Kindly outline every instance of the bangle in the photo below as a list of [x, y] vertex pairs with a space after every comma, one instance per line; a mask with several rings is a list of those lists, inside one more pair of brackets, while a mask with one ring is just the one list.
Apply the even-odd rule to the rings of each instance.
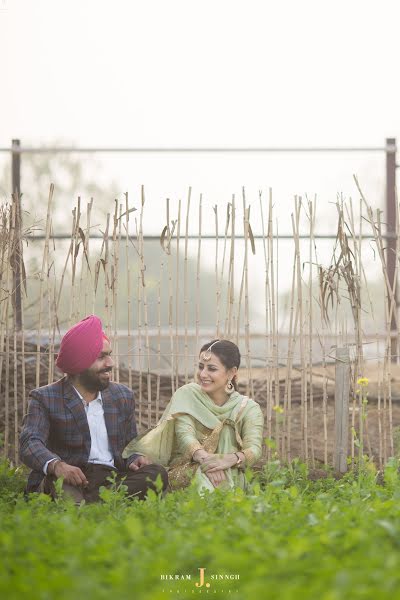
[[242, 465], [243, 461], [239, 454], [236, 452], [234, 452], [234, 454], [237, 458], [237, 462], [232, 466], [235, 466], [239, 468]]

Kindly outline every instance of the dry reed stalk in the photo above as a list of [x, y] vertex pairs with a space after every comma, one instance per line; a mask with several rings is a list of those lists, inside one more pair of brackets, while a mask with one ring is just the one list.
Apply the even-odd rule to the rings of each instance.
[[273, 190], [269, 189], [268, 212], [267, 243], [267, 266], [268, 270], [267, 293], [267, 312], [269, 316], [269, 342], [267, 354], [268, 359], [267, 376], [267, 387], [268, 391], [267, 400], [267, 433], [268, 437], [271, 442], [268, 446], [267, 451], [267, 459], [270, 461], [273, 447], [272, 432], [272, 414], [274, 387], [273, 372], [274, 374], [274, 337], [273, 330], [275, 321], [275, 317], [273, 309], [274, 300], [271, 283], [271, 277], [273, 277], [273, 262], [271, 259], [271, 246], [273, 249], [273, 220], [272, 191]]
[[[394, 291], [391, 287], [385, 257], [384, 238], [382, 235], [380, 219], [381, 211], [377, 208], [377, 218], [375, 223], [372, 207], [368, 205], [358, 182], [357, 178], [353, 176], [362, 200], [367, 210], [368, 219], [367, 219], [371, 226], [374, 239], [380, 260], [384, 277], [385, 285], [390, 302], [390, 306], [393, 311], [389, 318], [394, 317], [396, 329], [399, 330], [399, 327], [397, 311], [393, 310], [396, 305], [396, 299], [395, 301]], [[396, 224], [398, 219], [396, 217]], [[397, 267], [397, 260], [396, 265]]]
[[302, 456], [307, 462], [309, 458], [308, 443], [308, 421], [307, 392], [307, 382], [305, 374], [306, 369], [305, 362], [304, 324], [302, 285], [299, 238], [300, 232], [300, 214], [302, 206], [302, 199], [295, 197], [295, 217], [292, 213], [292, 222], [294, 242], [295, 242], [297, 282], [297, 296], [299, 315], [300, 329], [299, 333], [300, 351], [301, 390], [301, 419], [302, 441]]
[[78, 200], [76, 210], [76, 216], [73, 243], [73, 252], [71, 256], [72, 262], [71, 287], [72, 288], [70, 317], [69, 322], [69, 327], [78, 320], [79, 310], [79, 306], [77, 306], [77, 300], [76, 295], [77, 287], [75, 283], [77, 276], [77, 261], [81, 244], [80, 237], [81, 199], [78, 195]]
[[[243, 216], [244, 238], [244, 265], [243, 272], [244, 294], [244, 322], [245, 338], [246, 360], [247, 380], [246, 391], [246, 395], [254, 398], [254, 386], [252, 376], [251, 362], [250, 341], [249, 305], [248, 274], [248, 248], [249, 240], [251, 240], [254, 246], [254, 240], [252, 237], [251, 229], [249, 220], [250, 218], [250, 207], [246, 207], [245, 191], [243, 187]], [[238, 310], [238, 317], [240, 314], [240, 307]], [[238, 318], [238, 324], [240, 321]]]
[[376, 345], [377, 349], [378, 365], [377, 374], [378, 372], [378, 379], [377, 386], [378, 390], [377, 392], [378, 422], [379, 444], [379, 470], [383, 470], [383, 444], [382, 419], [381, 396], [381, 368], [382, 366], [380, 358], [379, 343], [378, 336]]
[[5, 340], [5, 318], [6, 303], [9, 291], [7, 285], [7, 279], [6, 275], [9, 262], [8, 248], [10, 239], [9, 232], [9, 210], [8, 206], [0, 206], [0, 278], [0, 350], [0, 386], [3, 379], [3, 365], [5, 354], [4, 346]]
[[198, 227], [198, 243], [197, 254], [196, 277], [196, 289], [195, 324], [196, 322], [195, 331], [195, 353], [193, 365], [193, 372], [196, 373], [196, 367], [198, 358], [197, 353], [199, 349], [199, 338], [200, 316], [200, 289], [201, 257], [202, 228], [202, 194], [200, 194], [199, 206]]
[[170, 229], [170, 203], [168, 197], [166, 203], [167, 219], [167, 236], [168, 242], [167, 246], [168, 264], [168, 290], [169, 294], [168, 303], [168, 315], [169, 335], [170, 345], [171, 367], [171, 387], [172, 395], [175, 391], [175, 379], [174, 375], [175, 371], [174, 338], [173, 333], [173, 273], [172, 262], [171, 243], [176, 223], [171, 220], [172, 226]]
[[383, 454], [384, 464], [386, 464], [388, 458], [387, 449], [388, 451], [387, 428], [387, 405], [388, 383], [388, 362], [390, 362], [390, 354], [388, 351], [387, 340], [385, 350], [383, 368]]
[[[138, 268], [137, 283], [137, 356], [137, 370], [139, 374], [139, 391], [138, 395], [139, 399], [138, 423], [139, 431], [142, 427], [143, 409], [143, 393], [142, 370], [142, 286], [141, 281], [142, 273], [140, 268]], [[136, 242], [138, 250], [139, 262], [140, 264], [140, 234], [137, 219], [135, 217]]]
[[[158, 325], [157, 353], [157, 371], [156, 394], [156, 422], [157, 424], [160, 417], [160, 387], [161, 379], [160, 375], [161, 367], [161, 288], [162, 276], [165, 263], [161, 262], [160, 269], [160, 277], [158, 287], [157, 309]], [[187, 382], [185, 378], [185, 383]]]
[[[229, 227], [230, 223], [231, 210], [232, 204], [228, 202], [227, 206], [226, 221], [225, 225], [224, 240], [222, 260], [220, 272], [219, 280], [220, 284], [224, 279], [225, 264], [227, 244]], [[217, 314], [217, 338], [221, 335], [220, 331], [221, 327], [220, 318], [220, 311]], [[227, 329], [226, 325], [227, 321], [226, 320], [225, 324], [223, 337], [227, 337]], [[220, 298], [222, 295], [222, 284], [220, 290]]]
[[[349, 223], [347, 223], [353, 242], [353, 251], [352, 253], [355, 270], [353, 275], [354, 281], [354, 286], [358, 288], [357, 297], [353, 301], [353, 305], [354, 329], [356, 345], [356, 372], [354, 386], [359, 377], [364, 377], [363, 341], [362, 338], [362, 323], [361, 319], [362, 305], [361, 291], [362, 275], [361, 267], [362, 245], [362, 226], [363, 222], [362, 207], [362, 201], [360, 201], [359, 237], [357, 242], [354, 223], [355, 223], [354, 217], [352, 200], [350, 198], [350, 210], [346, 207]], [[359, 461], [363, 462], [364, 446], [364, 427], [369, 450], [369, 455], [371, 455], [371, 448], [368, 433], [367, 422], [364, 416], [363, 397], [362, 388], [360, 387], [358, 393], [359, 425]], [[357, 392], [353, 392], [354, 397]]]
[[296, 256], [294, 256], [292, 271], [292, 281], [290, 299], [289, 321], [288, 344], [287, 365], [285, 381], [284, 396], [284, 416], [282, 436], [282, 458], [291, 461], [291, 423], [292, 401], [292, 375], [294, 351], [299, 312], [296, 305], [295, 323], [294, 320], [294, 303], [296, 280]]
[[[244, 187], [242, 191], [243, 203], [243, 225], [245, 245], [243, 260], [242, 274], [237, 305], [237, 317], [236, 330], [235, 343], [239, 346], [240, 333], [241, 315], [242, 302], [245, 284], [245, 275], [247, 268], [247, 261], [246, 226], [246, 204]], [[249, 391], [248, 378], [248, 372], [247, 375], [247, 390], [246, 392], [248, 396]]]
[[[264, 290], [265, 312], [265, 366], [268, 375], [269, 363], [268, 359], [269, 351], [269, 339], [268, 335], [269, 323], [269, 317], [268, 302], [269, 296], [268, 292], [269, 288], [269, 266], [268, 259], [266, 238], [264, 216], [262, 198], [262, 191], [259, 191], [259, 198], [262, 232], [262, 240], [264, 261], [265, 267], [264, 274]], [[267, 399], [266, 407], [262, 409], [265, 417], [267, 415], [267, 407], [269, 403]], [[267, 452], [268, 456], [270, 453], [270, 449], [268, 446]], [[268, 379], [267, 381], [267, 390], [268, 388]], [[266, 449], [263, 445], [263, 451]], [[225, 247], [224, 249], [224, 255], [225, 253]]]
[[2, 231], [3, 236], [5, 231], [3, 251], [5, 260], [5, 277], [2, 275], [2, 285], [0, 293], [4, 294], [2, 299], [2, 303], [4, 307], [3, 319], [1, 324], [2, 328], [2, 341], [4, 338], [4, 346], [2, 345], [1, 350], [4, 347], [5, 357], [4, 406], [4, 446], [6, 459], [10, 457], [9, 451], [10, 425], [10, 359], [9, 336], [9, 311], [12, 292], [12, 275], [11, 271], [12, 251], [12, 222], [13, 224], [12, 208], [5, 214], [6, 218], [2, 221], [6, 228]]
[[[5, 353], [6, 357], [5, 370], [5, 414], [4, 419], [5, 419], [4, 442], [5, 453], [6, 457], [9, 457], [10, 422], [10, 391], [9, 387], [10, 377], [10, 347], [9, 338], [10, 340], [9, 331], [9, 311], [10, 295], [8, 295], [6, 301], [5, 330]], [[9, 271], [7, 274], [7, 289], [11, 291], [11, 279]]]
[[313, 468], [315, 468], [314, 435], [314, 408], [313, 385], [313, 350], [312, 346], [313, 334], [313, 294], [312, 290], [313, 282], [313, 247], [315, 243], [314, 233], [315, 227], [315, 213], [314, 206], [316, 206], [316, 198], [313, 204], [311, 200], [308, 203], [310, 233], [309, 242], [309, 280], [308, 284], [309, 290], [308, 300], [309, 306], [309, 318], [308, 341], [308, 350], [309, 386], [310, 421], [310, 441], [311, 463]]
[[234, 305], [235, 293], [234, 270], [235, 246], [234, 244], [235, 240], [235, 219], [236, 215], [235, 200], [235, 195], [232, 196], [231, 211], [231, 228], [230, 251], [228, 275], [227, 292], [227, 315], [225, 320], [224, 335], [229, 339], [231, 339], [233, 326], [232, 325], [232, 318]]
[[184, 331], [184, 365], [185, 383], [188, 383], [188, 362], [189, 358], [188, 339], [188, 326], [189, 312], [188, 308], [189, 304], [188, 287], [188, 251], [189, 229], [190, 202], [191, 200], [191, 187], [189, 187], [186, 211], [185, 230], [184, 260]]
[[[18, 373], [17, 350], [17, 317], [16, 308], [17, 278], [13, 279], [13, 297], [15, 293], [15, 299], [13, 303], [13, 382], [14, 388], [13, 393], [14, 405], [13, 403], [14, 413], [14, 459], [17, 464], [18, 462]], [[16, 267], [15, 260], [19, 261], [20, 239], [20, 233], [17, 227], [17, 223], [20, 223], [18, 211], [19, 198], [13, 196], [11, 208], [10, 246], [10, 258], [12, 261], [12, 270], [16, 273]]]
[[103, 267], [104, 273], [104, 301], [106, 317], [105, 330], [106, 328], [107, 337], [111, 338], [111, 312], [110, 303], [109, 292], [111, 285], [109, 271], [109, 236], [110, 220], [111, 216], [110, 213], [107, 213], [106, 218], [106, 227], [103, 236], [101, 251], [101, 255], [104, 251], [104, 258], [100, 260]]
[[328, 393], [327, 388], [328, 378], [326, 358], [325, 347], [325, 335], [323, 341], [323, 361], [322, 363], [324, 372], [323, 381], [323, 425], [324, 447], [324, 465], [328, 466]]
[[[57, 300], [56, 305], [56, 314], [60, 313], [59, 312], [59, 307], [61, 299], [64, 282], [65, 277], [68, 266], [69, 260], [73, 255], [74, 247], [74, 236], [76, 220], [76, 209], [73, 209], [72, 213], [73, 219], [72, 228], [70, 238], [70, 243], [69, 248], [62, 273], [59, 287]], [[70, 323], [70, 316], [68, 321]]]
[[14, 381], [13, 379], [14, 389], [14, 459], [16, 464], [18, 464], [19, 458], [19, 439], [18, 398], [18, 362], [17, 339], [17, 330], [16, 315], [14, 315], [13, 355], [13, 363], [14, 361], [13, 369]]
[[[56, 295], [56, 287], [55, 264], [54, 256], [55, 254], [55, 245], [52, 225], [50, 231], [50, 243], [52, 243], [52, 260], [50, 263], [50, 252], [48, 256], [47, 271], [47, 297], [48, 319], [48, 326], [49, 330], [48, 335], [48, 354], [49, 358], [48, 363], [48, 384], [52, 383], [54, 379], [54, 351], [55, 341], [56, 315], [55, 311]], [[53, 270], [53, 277], [51, 277], [51, 273]]]
[[[25, 294], [21, 294], [21, 329], [20, 333], [21, 349], [20, 355], [21, 357], [21, 382], [22, 404], [22, 412], [24, 416], [27, 410], [26, 383], [25, 353], [25, 351], [25, 300], [27, 290], [25, 287]], [[22, 240], [20, 236], [19, 241], [19, 267], [20, 273], [25, 273], [25, 269], [23, 261], [23, 249]], [[20, 223], [22, 223], [22, 217], [20, 214]], [[0, 340], [0, 348], [2, 348], [2, 344]], [[0, 374], [1, 372], [1, 364], [0, 366]]]
[[40, 276], [39, 306], [37, 337], [36, 362], [36, 387], [40, 387], [40, 357], [41, 339], [42, 319], [43, 297], [43, 288], [45, 275], [48, 264], [49, 244], [51, 228], [51, 210], [54, 191], [54, 184], [51, 184], [49, 193], [46, 218], [45, 241], [44, 251]]
[[[386, 371], [387, 401], [387, 412], [389, 423], [389, 440], [390, 456], [394, 456], [393, 429], [392, 396], [391, 388], [392, 374], [392, 331], [391, 327], [393, 315], [397, 315], [394, 309], [396, 303], [395, 296], [395, 290], [397, 274], [397, 269], [398, 261], [396, 261], [394, 285], [392, 290], [387, 275], [387, 285], [385, 289], [386, 339], [387, 352]], [[377, 217], [375, 226], [382, 250], [383, 264], [387, 274], [387, 268], [384, 259], [383, 242], [381, 216], [381, 211], [377, 210]], [[397, 235], [396, 246], [397, 246], [398, 237]], [[396, 230], [397, 228], [397, 218], [396, 220]]]
[[84, 279], [84, 300], [83, 313], [86, 317], [88, 308], [88, 285], [91, 278], [90, 260], [89, 249], [90, 232], [91, 220], [91, 215], [93, 204], [93, 197], [87, 205], [87, 219], [86, 230], [84, 235], [82, 231], [80, 232], [83, 243], [83, 252], [85, 260], [84, 261], [82, 257], [81, 273], [80, 290], [82, 290], [83, 285], [83, 277]]
[[147, 293], [145, 274], [146, 267], [144, 256], [143, 218], [145, 201], [144, 186], [141, 187], [141, 201], [140, 220], [139, 231], [140, 239], [139, 243], [140, 255], [140, 263], [141, 279], [143, 303], [145, 342], [146, 362], [147, 370], [146, 374], [147, 380], [147, 399], [148, 421], [148, 427], [151, 427], [151, 411], [152, 397], [151, 374], [150, 342], [149, 337], [148, 310]]
[[[175, 291], [175, 356], [179, 356], [180, 351], [179, 334], [179, 305], [180, 283], [180, 237], [181, 215], [181, 200], [179, 200], [178, 205], [177, 230], [176, 239], [176, 265], [175, 280], [176, 284]], [[179, 367], [180, 361], [176, 359], [175, 366], [175, 375], [176, 379], [175, 386], [177, 389], [179, 386]]]
[[[280, 416], [279, 412], [280, 406], [279, 365], [278, 358], [278, 329], [277, 325], [278, 315], [277, 286], [275, 282], [275, 268], [278, 269], [279, 266], [277, 262], [275, 267], [274, 242], [272, 216], [273, 212], [272, 207], [272, 190], [270, 187], [269, 202], [269, 229], [268, 233], [270, 266], [270, 278], [271, 310], [272, 340], [272, 361], [274, 388], [274, 406], [276, 407], [275, 418], [275, 436], [276, 446], [279, 452], [280, 444]], [[276, 237], [277, 245], [279, 237], [277, 229]], [[272, 403], [272, 394], [271, 396], [271, 405]], [[276, 228], [278, 227], [276, 221]]]
[[49, 382], [52, 383], [55, 378], [55, 342], [56, 332], [59, 328], [57, 309], [57, 288], [56, 265], [55, 257], [56, 255], [56, 246], [55, 244], [53, 228], [51, 228], [53, 258], [51, 268], [49, 272], [53, 271], [53, 288], [51, 312], [51, 316], [49, 321], [51, 324], [51, 332], [49, 346]]
[[130, 213], [128, 197], [128, 191], [125, 194], [125, 228], [126, 232], [125, 243], [125, 251], [126, 267], [127, 271], [126, 275], [127, 281], [127, 300], [128, 322], [127, 340], [128, 354], [127, 358], [128, 376], [128, 385], [131, 390], [132, 388], [132, 361], [131, 356], [132, 336], [131, 329], [132, 331], [131, 298], [131, 273], [129, 255], [129, 215]]
[[220, 333], [219, 331], [220, 327], [220, 303], [221, 293], [219, 277], [218, 273], [219, 245], [219, 234], [218, 211], [218, 207], [216, 204], [213, 208], [215, 219], [215, 256], [215, 273], [216, 295], [216, 338], [219, 339]]
[[119, 259], [121, 248], [122, 222], [123, 208], [121, 203], [118, 211], [118, 203], [116, 199], [115, 204], [115, 213], [116, 219], [113, 234], [113, 245], [114, 271], [112, 279], [113, 291], [112, 297], [113, 305], [113, 314], [114, 334], [113, 336], [115, 352], [115, 369], [114, 367], [115, 375], [115, 381], [119, 383], [120, 379], [120, 364], [119, 345], [118, 324], [119, 320], [118, 303], [119, 296], [118, 292], [119, 270]]

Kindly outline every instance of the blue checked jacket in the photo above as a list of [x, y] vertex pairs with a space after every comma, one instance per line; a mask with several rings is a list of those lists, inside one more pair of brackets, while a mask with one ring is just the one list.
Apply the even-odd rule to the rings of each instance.
[[[28, 479], [27, 492], [37, 491], [44, 476], [43, 468], [47, 461], [56, 457], [72, 465], [80, 467], [87, 465], [91, 444], [89, 428], [85, 409], [82, 401], [69, 381], [67, 376], [54, 383], [34, 390], [29, 395], [28, 412], [24, 418], [20, 439], [20, 457], [23, 463], [32, 469]], [[124, 460], [121, 454], [126, 445], [137, 436], [133, 392], [123, 384], [111, 383], [102, 393], [102, 397], [105, 421], [108, 437], [116, 468], [122, 471], [127, 470], [128, 466], [138, 455], [133, 455]]]

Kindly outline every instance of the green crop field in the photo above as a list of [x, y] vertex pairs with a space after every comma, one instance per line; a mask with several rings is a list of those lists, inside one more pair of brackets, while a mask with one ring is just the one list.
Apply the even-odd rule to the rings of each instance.
[[272, 462], [252, 480], [250, 492], [215, 493], [202, 498], [190, 489], [160, 497], [153, 493], [146, 502], [130, 501], [125, 496], [124, 489], [104, 490], [102, 504], [76, 507], [61, 498], [54, 503], [43, 495], [35, 495], [27, 502], [21, 493], [21, 474], [3, 463], [0, 473], [0, 597], [6, 599], [22, 598], [49, 600], [155, 599], [160, 600], [201, 597], [247, 599], [307, 599], [330, 600], [382, 598], [400, 598], [400, 484], [397, 473], [398, 461], [393, 460], [386, 469], [384, 478], [378, 486], [373, 466], [367, 464], [359, 477], [350, 474], [339, 480], [328, 478], [311, 481], [304, 465], [295, 461], [288, 468]]

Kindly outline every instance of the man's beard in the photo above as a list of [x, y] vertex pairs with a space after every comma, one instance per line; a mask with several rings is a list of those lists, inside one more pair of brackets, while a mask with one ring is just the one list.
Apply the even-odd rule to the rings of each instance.
[[111, 369], [103, 369], [102, 371], [94, 372], [90, 370], [92, 369], [88, 369], [79, 374], [79, 378], [80, 382], [84, 388], [91, 392], [96, 392], [101, 391], [105, 389], [109, 386], [110, 380], [103, 380], [100, 378], [100, 374], [109, 371], [111, 372]]

